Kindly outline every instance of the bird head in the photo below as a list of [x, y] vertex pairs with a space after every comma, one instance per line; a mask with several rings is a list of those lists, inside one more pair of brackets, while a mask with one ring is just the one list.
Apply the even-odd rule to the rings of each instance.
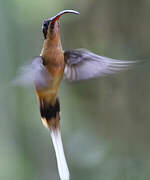
[[79, 12], [72, 10], [65, 10], [60, 12], [57, 14], [57, 15], [51, 18], [44, 20], [42, 27], [44, 38], [44, 39], [48, 39], [46, 38], [49, 37], [51, 39], [55, 38], [57, 35], [59, 31], [59, 21], [60, 17], [64, 14], [71, 13], [76, 14], [80, 14]]

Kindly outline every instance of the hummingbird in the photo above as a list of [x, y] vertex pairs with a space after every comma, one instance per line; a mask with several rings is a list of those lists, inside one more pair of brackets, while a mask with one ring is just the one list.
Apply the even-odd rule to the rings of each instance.
[[32, 64], [27, 66], [22, 69], [22, 74], [20, 77], [21, 83], [30, 83], [30, 82], [34, 84], [36, 94], [38, 99], [41, 118], [43, 125], [49, 130], [55, 150], [57, 162], [58, 169], [61, 180], [70, 180], [69, 170], [64, 153], [61, 135], [60, 126], [60, 104], [58, 96], [58, 93], [60, 85], [64, 76], [67, 80], [71, 82], [91, 79], [104, 76], [113, 74], [125, 70], [130, 69], [140, 61], [118, 60], [98, 55], [88, 50], [84, 49], [67, 50], [63, 50], [61, 43], [60, 32], [60, 25], [59, 20], [62, 15], [70, 13], [79, 15], [80, 13], [76, 11], [72, 10], [65, 10], [60, 12], [55, 16], [44, 20], [42, 25], [43, 39], [43, 47], [41, 51], [40, 55], [34, 58]]

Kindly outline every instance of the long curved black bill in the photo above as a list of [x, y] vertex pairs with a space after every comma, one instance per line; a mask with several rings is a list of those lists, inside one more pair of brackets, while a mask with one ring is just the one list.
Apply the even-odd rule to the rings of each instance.
[[60, 17], [64, 14], [70, 13], [77, 14], [81, 14], [79, 12], [72, 10], [65, 10], [60, 12], [57, 14], [57, 15], [47, 20], [49, 20], [55, 22], [58, 20], [59, 20]]

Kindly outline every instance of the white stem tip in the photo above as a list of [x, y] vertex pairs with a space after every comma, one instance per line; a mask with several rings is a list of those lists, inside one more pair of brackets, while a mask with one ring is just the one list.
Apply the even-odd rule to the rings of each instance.
[[70, 178], [69, 171], [66, 160], [63, 148], [63, 146], [62, 142], [60, 129], [59, 128], [57, 129], [51, 129], [50, 133], [54, 147], [56, 155], [58, 169], [60, 177], [61, 180], [69, 180]]

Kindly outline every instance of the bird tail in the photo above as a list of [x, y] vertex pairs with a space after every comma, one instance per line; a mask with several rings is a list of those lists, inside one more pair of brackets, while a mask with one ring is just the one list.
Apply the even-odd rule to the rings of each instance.
[[60, 177], [61, 180], [69, 180], [70, 178], [69, 171], [66, 160], [64, 152], [63, 147], [61, 136], [61, 133], [60, 128], [51, 128], [50, 133], [54, 147], [56, 155], [58, 169]]
[[54, 104], [42, 98], [39, 98], [40, 110], [42, 122], [46, 128], [48, 128], [50, 131], [50, 133], [54, 147], [56, 155], [58, 169], [60, 177], [61, 180], [69, 180], [69, 172], [65, 156], [64, 152], [63, 147], [61, 136], [60, 125], [60, 117], [59, 113], [60, 111], [60, 107], [58, 97], [56, 100]]

